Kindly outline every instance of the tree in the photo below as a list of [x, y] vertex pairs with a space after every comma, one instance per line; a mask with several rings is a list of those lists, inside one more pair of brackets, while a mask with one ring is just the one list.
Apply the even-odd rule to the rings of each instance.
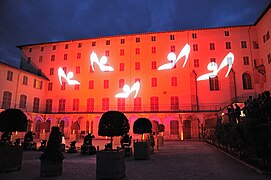
[[152, 124], [150, 120], [146, 118], [139, 118], [134, 122], [133, 131], [136, 134], [142, 134], [142, 141], [143, 139], [143, 134], [146, 133], [151, 133], [152, 131]]

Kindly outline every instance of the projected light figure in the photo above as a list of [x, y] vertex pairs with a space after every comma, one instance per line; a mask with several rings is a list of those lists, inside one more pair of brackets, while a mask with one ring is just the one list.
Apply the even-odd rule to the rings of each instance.
[[137, 96], [140, 89], [140, 83], [138, 80], [137, 83], [136, 81], [130, 89], [130, 86], [128, 85], [124, 85], [122, 89], [124, 91], [121, 93], [119, 93], [115, 95], [115, 98], [125, 98], [129, 97], [130, 93], [131, 94], [134, 90], [135, 92], [134, 98], [136, 98], [136, 96]]
[[184, 56], [185, 56], [185, 59], [182, 67], [184, 68], [187, 62], [190, 51], [190, 45], [186, 44], [183, 48], [177, 58], [176, 55], [176, 54], [172, 52], [170, 52], [167, 56], [168, 61], [170, 61], [170, 63], [167, 63], [162, 65], [157, 69], [159, 70], [163, 70], [172, 69], [180, 59]]
[[107, 61], [107, 57], [106, 56], [102, 56], [100, 60], [98, 58], [97, 54], [93, 51], [90, 56], [90, 60], [93, 72], [94, 70], [94, 63], [96, 63], [99, 67], [101, 71], [106, 72], [110, 71], [114, 71], [114, 68], [110, 66], [106, 65]]
[[79, 84], [81, 83], [76, 80], [72, 80], [73, 76], [74, 78], [74, 73], [70, 71], [71, 72], [68, 72], [67, 76], [64, 71], [60, 66], [58, 70], [58, 75], [61, 86], [62, 84], [62, 79], [60, 78], [64, 78], [69, 85], [74, 85]]
[[207, 73], [202, 75], [197, 78], [197, 81], [204, 80], [209, 80], [207, 79], [216, 77], [220, 70], [227, 66], [228, 66], [228, 69], [226, 74], [225, 77], [227, 77], [232, 67], [234, 61], [234, 57], [233, 53], [229, 52], [231, 53], [228, 53], [226, 57], [224, 58], [219, 67], [218, 69], [218, 65], [214, 62], [211, 62], [207, 65], [207, 69], [213, 72]]

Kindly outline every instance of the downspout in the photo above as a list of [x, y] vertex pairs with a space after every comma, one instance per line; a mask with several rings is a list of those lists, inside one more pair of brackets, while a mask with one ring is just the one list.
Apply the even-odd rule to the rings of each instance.
[[15, 109], [16, 107], [17, 97], [18, 93], [18, 89], [19, 85], [20, 75], [22, 72], [21, 70], [18, 74], [16, 87], [15, 94], [14, 107]]

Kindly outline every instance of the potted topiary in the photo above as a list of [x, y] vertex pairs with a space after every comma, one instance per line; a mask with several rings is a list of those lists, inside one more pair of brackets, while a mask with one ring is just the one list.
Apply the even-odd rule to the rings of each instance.
[[141, 159], [146, 160], [144, 159], [149, 159], [149, 145], [146, 140], [145, 142], [144, 139], [144, 134], [147, 133], [152, 133], [152, 125], [150, 120], [146, 118], [139, 118], [134, 122], [133, 129], [134, 134], [141, 134], [142, 136], [142, 137], [141, 141], [138, 141], [134, 142], [134, 159]]
[[157, 142], [158, 146], [163, 146], [164, 144], [164, 133], [163, 135], [165, 128], [165, 126], [163, 124], [159, 124], [158, 129], [159, 135], [158, 133]]
[[107, 145], [105, 149], [100, 151], [98, 148], [96, 159], [96, 175], [97, 179], [118, 179], [125, 176], [125, 154], [122, 148], [113, 148], [113, 137], [116, 136], [122, 136], [127, 133], [128, 133], [130, 128], [128, 120], [125, 115], [121, 112], [117, 111], [108, 111], [103, 114], [100, 120], [98, 130], [98, 135], [101, 136], [105, 136], [110, 137], [110, 141], [109, 145]]
[[59, 127], [54, 127], [54, 125], [51, 129], [51, 134], [50, 132], [49, 140], [47, 144], [47, 146], [40, 158], [41, 162], [40, 175], [43, 176], [57, 176], [62, 174], [62, 162], [64, 158], [62, 151], [61, 144], [62, 137]]
[[11, 133], [17, 131], [21, 132], [25, 132], [27, 128], [27, 117], [24, 113], [24, 112], [19, 109], [6, 109], [0, 113], [0, 131], [3, 132], [0, 145], [0, 171], [6, 171], [17, 170], [21, 169], [22, 161], [22, 153], [23, 147], [16, 143], [13, 146], [11, 141], [10, 140], [10, 136], [13, 134]]

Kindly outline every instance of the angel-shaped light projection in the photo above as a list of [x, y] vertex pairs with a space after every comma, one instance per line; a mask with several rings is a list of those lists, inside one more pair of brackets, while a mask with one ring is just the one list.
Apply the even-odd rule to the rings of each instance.
[[124, 91], [121, 93], [119, 93], [115, 95], [115, 98], [127, 98], [134, 90], [135, 92], [134, 98], [136, 98], [136, 96], [137, 96], [140, 89], [140, 82], [138, 81], [136, 81], [130, 89], [130, 86], [128, 85], [124, 85], [122, 89]]
[[99, 67], [101, 71], [106, 72], [110, 71], [114, 71], [114, 68], [110, 66], [106, 65], [107, 61], [107, 57], [106, 56], [102, 56], [100, 60], [98, 58], [97, 54], [93, 51], [90, 56], [90, 60], [93, 72], [94, 70], [94, 63], [96, 63]]
[[60, 78], [64, 78], [69, 85], [74, 85], [79, 84], [81, 83], [76, 80], [72, 80], [73, 76], [74, 78], [74, 73], [70, 71], [70, 72], [67, 73], [67, 76], [64, 71], [60, 66], [58, 69], [58, 76], [61, 86], [62, 84], [62, 79]]
[[159, 67], [158, 66], [158, 70], [163, 70], [172, 69], [181, 58], [185, 56], [185, 58], [184, 62], [182, 66], [184, 68], [187, 62], [190, 51], [190, 45], [186, 44], [181, 51], [178, 56], [177, 58], [176, 55], [174, 52], [170, 52], [167, 56], [168, 61], [170, 61], [170, 63], [168, 63], [164, 64]]
[[202, 75], [197, 78], [197, 81], [204, 80], [208, 80], [209, 78], [213, 78], [217, 76], [218, 72], [225, 67], [228, 66], [228, 69], [226, 74], [225, 77], [227, 77], [232, 67], [234, 61], [234, 57], [233, 53], [231, 53], [231, 52], [227, 54], [221, 63], [219, 67], [218, 66], [215, 62], [211, 62], [207, 65], [207, 69], [212, 72], [208, 73]]

